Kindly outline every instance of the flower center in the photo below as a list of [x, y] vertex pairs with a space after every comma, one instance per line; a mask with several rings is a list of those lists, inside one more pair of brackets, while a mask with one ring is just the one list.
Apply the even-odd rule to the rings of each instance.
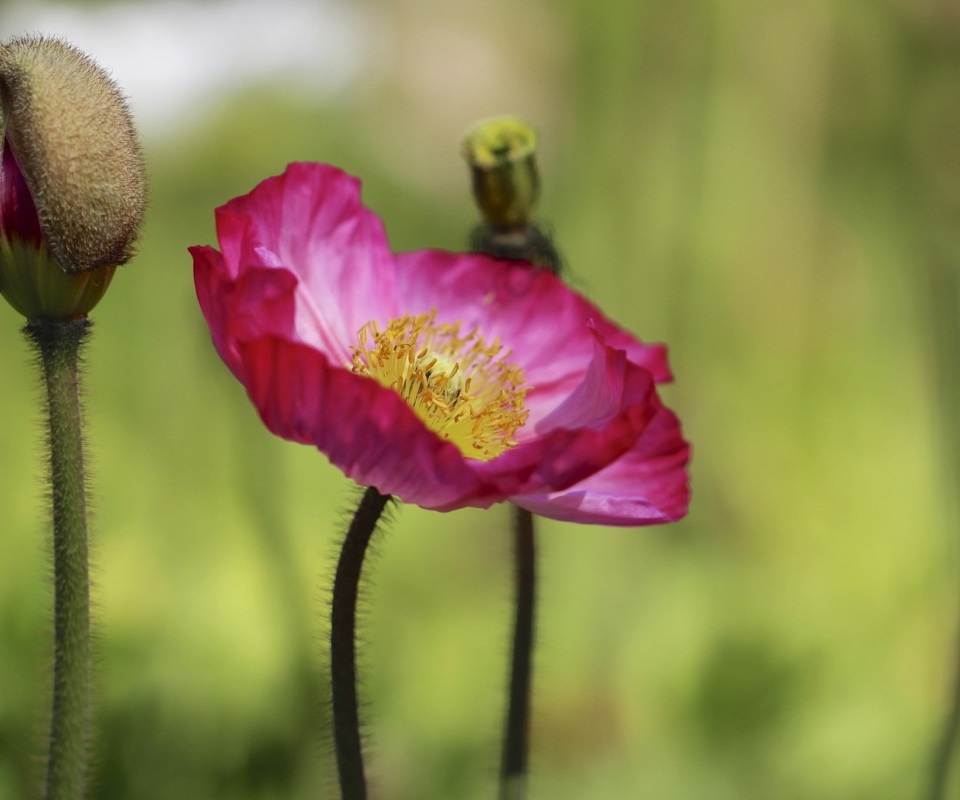
[[497, 340], [488, 345], [475, 329], [466, 335], [460, 333], [460, 324], [437, 324], [434, 311], [417, 316], [407, 315], [390, 321], [383, 331], [374, 320], [365, 324], [358, 333], [359, 347], [353, 347], [352, 372], [376, 379], [382, 385], [396, 391], [431, 430], [457, 446], [465, 457], [486, 460], [493, 458], [515, 444], [511, 437], [526, 421], [528, 413], [524, 408], [523, 370], [503, 359], [507, 356]]

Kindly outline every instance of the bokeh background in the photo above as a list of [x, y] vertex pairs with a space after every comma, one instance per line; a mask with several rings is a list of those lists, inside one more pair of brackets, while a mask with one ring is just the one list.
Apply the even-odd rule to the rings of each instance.
[[[525, 0], [321, 0], [154, 2], [1, 5], [0, 34], [59, 33], [96, 57], [124, 87], [143, 130], [152, 190], [142, 247], [97, 309], [85, 380], [94, 491], [98, 643], [94, 798], [134, 800], [334, 798], [336, 785], [329, 741], [323, 636], [332, 563], [356, 491], [318, 452], [271, 438], [214, 351], [194, 296], [188, 245], [215, 242], [213, 208], [296, 160], [328, 160], [363, 178], [366, 202], [384, 217], [394, 248], [462, 248], [476, 218], [458, 148], [461, 133], [478, 118], [511, 111], [536, 124], [542, 136], [543, 218], [552, 225], [576, 286], [646, 340], [668, 342], [677, 380], [663, 392], [695, 446], [690, 518], [670, 527], [626, 530], [543, 522], [531, 799], [842, 800], [922, 797], [950, 693], [957, 635], [960, 516], [956, 513], [958, 373], [956, 273], [960, 263], [960, 6], [947, 0]], [[510, 622], [511, 567], [507, 508], [440, 514], [404, 506], [380, 542], [366, 591], [363, 672], [371, 776], [380, 800], [494, 797]], [[39, 391], [15, 313], [0, 308], [0, 799], [37, 796], [48, 701], [51, 597], [41, 476]]]

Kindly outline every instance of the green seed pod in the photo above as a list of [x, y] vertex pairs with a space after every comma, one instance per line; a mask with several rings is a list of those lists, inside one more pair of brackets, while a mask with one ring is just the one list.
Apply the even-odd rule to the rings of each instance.
[[540, 181], [535, 159], [537, 140], [535, 130], [521, 120], [509, 117], [500, 117], [481, 121], [470, 130], [462, 142], [461, 152], [471, 167], [474, 195], [485, 221], [491, 225], [505, 227], [522, 227], [531, 223], [540, 191]]
[[44, 241], [57, 265], [72, 275], [103, 267], [114, 267], [129, 260], [145, 209], [144, 165], [131, 115], [118, 89], [102, 69], [83, 54], [58, 39], [16, 38], [0, 47], [0, 108], [3, 118], [5, 143], [11, 147], [36, 208]]

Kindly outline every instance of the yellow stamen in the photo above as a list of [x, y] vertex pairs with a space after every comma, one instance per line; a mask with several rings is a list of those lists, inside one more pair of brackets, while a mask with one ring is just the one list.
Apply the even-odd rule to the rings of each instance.
[[461, 334], [460, 324], [438, 324], [434, 312], [391, 320], [383, 332], [375, 321], [368, 322], [358, 333], [359, 346], [353, 348], [352, 371], [373, 378], [382, 385], [397, 391], [426, 425], [440, 436], [456, 445], [465, 457], [490, 460], [515, 444], [512, 437], [525, 423], [529, 412], [524, 409], [524, 371], [504, 359], [509, 356], [495, 339], [489, 346], [475, 329], [465, 335]]

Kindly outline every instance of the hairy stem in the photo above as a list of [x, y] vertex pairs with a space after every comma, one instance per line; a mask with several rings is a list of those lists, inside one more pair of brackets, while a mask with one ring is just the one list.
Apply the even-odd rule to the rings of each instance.
[[32, 320], [24, 327], [24, 333], [37, 351], [42, 368], [46, 396], [53, 536], [54, 582], [54, 665], [52, 714], [45, 791], [45, 800], [78, 800], [83, 796], [87, 770], [87, 746], [90, 712], [90, 665], [91, 659], [86, 495], [79, 379], [80, 352], [91, 325], [82, 318], [67, 321]]
[[500, 800], [520, 800], [526, 796], [530, 705], [534, 635], [536, 568], [534, 521], [532, 512], [514, 506], [515, 589], [516, 607], [507, 711], [501, 769]]
[[331, 619], [331, 662], [334, 738], [342, 800], [366, 800], [367, 792], [363, 761], [357, 690], [356, 647], [356, 615], [359, 586], [364, 558], [378, 522], [390, 498], [371, 487], [365, 491], [345, 538], [338, 563], [334, 583]]
[[[515, 506], [513, 532], [515, 559], [515, 596], [516, 600], [507, 710], [500, 777], [500, 800], [523, 800], [526, 795], [526, 780], [528, 765], [530, 706], [534, 641], [536, 584], [536, 557], [534, 519], [531, 512]], [[499, 258], [526, 260], [535, 267], [559, 275], [562, 270], [562, 260], [552, 239], [536, 225], [500, 227], [483, 222], [471, 234], [471, 249]]]

